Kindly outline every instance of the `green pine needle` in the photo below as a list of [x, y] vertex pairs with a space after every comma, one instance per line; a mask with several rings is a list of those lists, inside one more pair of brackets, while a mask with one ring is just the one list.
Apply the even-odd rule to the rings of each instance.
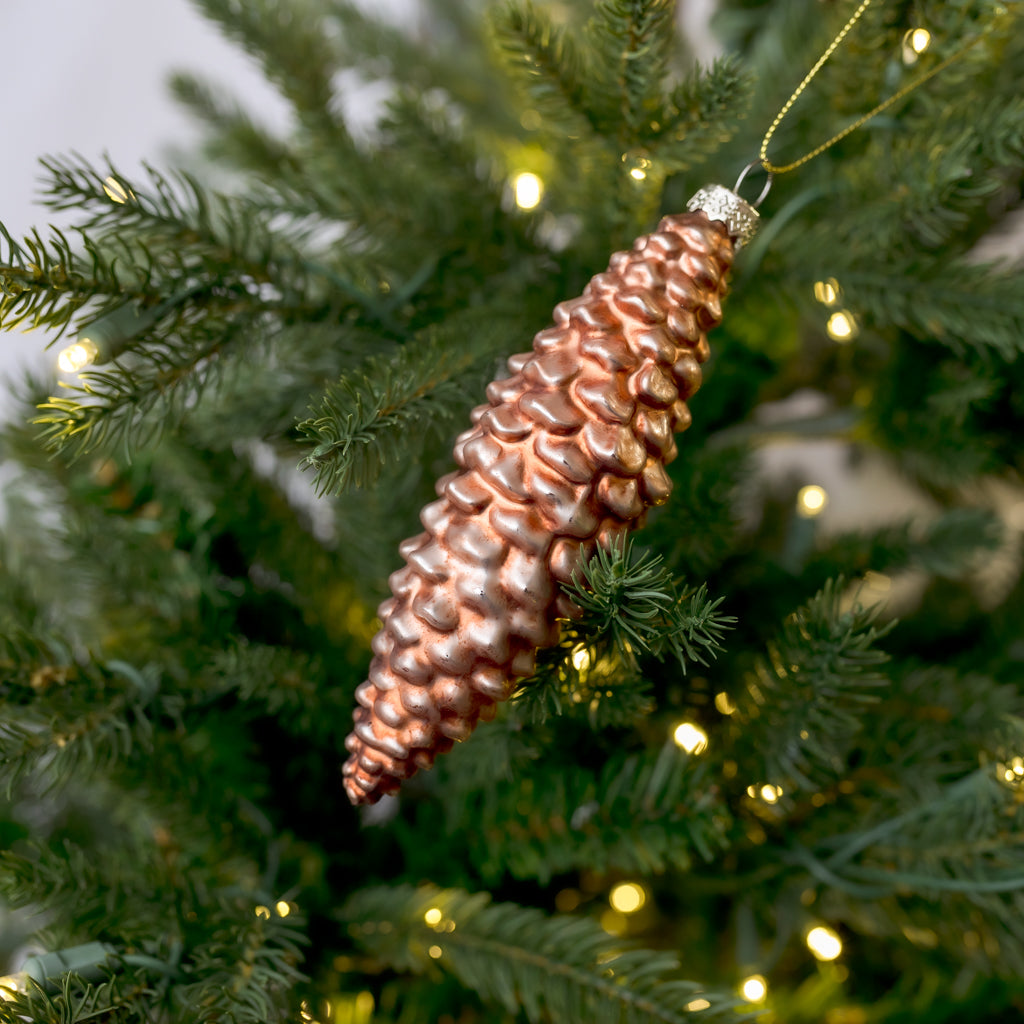
[[78, 255], [66, 235], [54, 227], [50, 238], [44, 239], [36, 230], [19, 244], [0, 223], [0, 235], [6, 247], [0, 251], [0, 330], [9, 331], [19, 328], [48, 328], [58, 338], [67, 330], [74, 317], [93, 300], [100, 299], [99, 312], [121, 303], [108, 298], [104, 304], [102, 296], [122, 292], [131, 293], [136, 287], [149, 285], [146, 273], [139, 276], [120, 264], [112, 254], [102, 252], [86, 238], [83, 242], [85, 255]]
[[357, 371], [331, 384], [311, 410], [314, 415], [297, 423], [297, 431], [316, 446], [301, 465], [315, 470], [314, 486], [318, 494], [339, 494], [352, 487], [364, 487], [375, 481], [386, 465], [402, 458], [414, 458], [425, 437], [447, 425], [465, 403], [465, 390], [456, 376], [471, 364], [465, 353], [435, 344], [404, 346], [392, 359], [371, 358]]
[[590, 1024], [684, 1024], [699, 1012], [699, 1019], [726, 1022], [750, 1018], [737, 1000], [678, 977], [679, 962], [671, 953], [633, 947], [608, 935], [596, 922], [584, 917], [548, 917], [537, 910], [508, 903], [491, 903], [488, 894], [406, 886], [367, 888], [353, 896], [340, 913], [355, 941], [384, 963], [396, 969], [418, 973], [439, 970], [453, 974], [467, 988], [511, 1014], [522, 1011], [529, 1021], [586, 1021]]
[[555, 23], [546, 11], [526, 1], [493, 8], [491, 15], [491, 29], [498, 52], [503, 64], [517, 81], [532, 107], [547, 118], [549, 124], [561, 126], [566, 132], [590, 135], [593, 130], [583, 88], [584, 61], [582, 56], [577, 52], [571, 36]]
[[673, 24], [674, 4], [669, 0], [599, 0], [584, 33], [592, 49], [588, 95], [595, 122], [604, 132], [614, 133], [622, 146], [636, 146], [652, 131], [651, 125], [665, 122], [665, 101], [663, 83], [675, 43]]
[[331, 384], [310, 408], [311, 416], [297, 423], [297, 431], [315, 448], [304, 458], [301, 466], [315, 470], [314, 485], [318, 493], [341, 493], [352, 487], [364, 487], [376, 480], [385, 467], [415, 456], [426, 438], [448, 427], [456, 417], [464, 415], [484, 383], [489, 363], [523, 337], [518, 316], [497, 316], [471, 308], [452, 314], [446, 321], [423, 331], [389, 357], [370, 356], [359, 368]]
[[140, 998], [148, 987], [142, 972], [136, 971], [129, 977], [112, 978], [99, 984], [90, 984], [74, 973], [63, 974], [54, 985], [43, 986], [31, 978], [16, 989], [5, 987], [0, 1004], [0, 1024], [24, 1024], [25, 1020], [37, 1024], [92, 1024], [104, 1020], [144, 1021], [147, 1014]]
[[788, 617], [748, 680], [748, 692], [735, 719], [738, 728], [744, 729], [745, 745], [756, 753], [760, 762], [758, 778], [800, 787], [813, 787], [819, 780], [833, 778], [846, 771], [846, 755], [852, 738], [865, 726], [865, 709], [881, 699], [880, 692], [889, 682], [879, 669], [889, 657], [875, 646], [895, 625], [875, 626], [879, 608], [865, 608], [856, 603], [848, 610], [842, 609], [844, 582], [841, 578], [830, 581], [812, 599]]
[[296, 986], [305, 979], [299, 966], [304, 958], [303, 948], [310, 942], [305, 934], [305, 921], [301, 912], [292, 909], [284, 919], [273, 909], [265, 906], [262, 913], [255, 912], [260, 899], [256, 892], [222, 896], [211, 914], [215, 925], [205, 942], [189, 950], [185, 970], [187, 982], [178, 989], [176, 996], [185, 1010], [209, 1020], [221, 1019], [239, 1024], [265, 1024], [270, 1020], [283, 1020], [289, 1007], [294, 1008]]
[[753, 75], [737, 60], [730, 55], [715, 60], [708, 68], [697, 67], [671, 92], [665, 113], [665, 121], [649, 128], [651, 150], [670, 172], [677, 173], [697, 164], [715, 151], [734, 135], [750, 103], [754, 86]]
[[174, 98], [192, 114], [203, 121], [209, 134], [205, 148], [208, 157], [256, 173], [266, 180], [286, 178], [299, 169], [299, 160], [284, 141], [276, 137], [248, 113], [240, 103], [226, 99], [219, 88], [198, 75], [178, 71], [171, 77], [170, 86]]
[[[997, 269], [945, 258], [937, 262], [918, 257], [906, 265], [882, 264], [854, 268], [842, 273], [843, 286], [854, 308], [870, 311], [871, 322], [879, 326], [897, 326], [920, 338], [939, 342], [961, 356], [975, 349], [983, 353], [988, 350], [1007, 360], [1013, 360], [1024, 347], [1024, 275], [1019, 271]], [[903, 288], [893, 289], [892, 280], [904, 281]]]
[[299, 117], [310, 123], [329, 127], [336, 143], [347, 141], [347, 134], [331, 110], [334, 92], [332, 79], [340, 68], [322, 7], [307, 0], [291, 0], [286, 4], [268, 0], [250, 0], [243, 4], [228, 0], [192, 0], [202, 13], [219, 27], [225, 36], [238, 44], [259, 62], [265, 75], [280, 91]]
[[562, 589], [582, 611], [580, 619], [564, 622], [558, 644], [538, 651], [535, 674], [521, 682], [513, 697], [518, 716], [536, 725], [553, 716], [584, 717], [594, 731], [616, 726], [631, 726], [652, 710], [650, 683], [641, 670], [641, 657], [674, 658], [685, 673], [691, 664], [707, 665], [723, 648], [721, 639], [737, 620], [720, 612], [721, 599], [709, 599], [705, 585], [686, 591], [662, 563], [662, 556], [647, 552], [635, 557], [631, 539], [623, 537], [602, 548], [573, 571], [571, 582]]
[[599, 872], [660, 873], [669, 869], [688, 870], [696, 857], [709, 862], [723, 849], [731, 815], [719, 799], [706, 762], [686, 754], [673, 742], [640, 754], [612, 753], [598, 774], [580, 772], [575, 764], [555, 769], [555, 751], [531, 760], [519, 757], [506, 776], [485, 764], [494, 739], [477, 739], [454, 753], [445, 769], [452, 785], [466, 790], [447, 807], [449, 833], [463, 836], [478, 870], [486, 880], [496, 882], [507, 872], [521, 879], [536, 878], [542, 885], [555, 875], [574, 870]]
[[68, 785], [70, 779], [80, 780], [107, 772], [134, 753], [152, 748], [153, 726], [147, 706], [156, 690], [156, 680], [119, 661], [102, 666], [65, 666], [43, 663], [32, 667], [29, 680], [6, 684], [10, 692], [20, 697], [19, 703], [8, 708], [0, 729], [0, 789], [9, 794], [28, 778], [40, 794]]
[[595, 554], [572, 573], [571, 583], [565, 588], [567, 595], [583, 610], [582, 631], [610, 637], [618, 650], [628, 655], [635, 650], [662, 658], [672, 654], [685, 670], [689, 662], [704, 665], [722, 649], [721, 640], [726, 630], [735, 624], [736, 619], [718, 611], [723, 599], [710, 600], [705, 584], [691, 591], [682, 591], [670, 572], [662, 565], [662, 556], [646, 553], [634, 558], [631, 540], [623, 538], [606, 547], [599, 546]]

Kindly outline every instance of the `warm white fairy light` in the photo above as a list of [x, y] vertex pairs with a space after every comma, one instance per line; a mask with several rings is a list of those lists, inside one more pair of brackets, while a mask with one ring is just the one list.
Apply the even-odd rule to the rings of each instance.
[[28, 976], [25, 973], [0, 977], [0, 1001], [10, 1001], [18, 994], [25, 991]]
[[824, 488], [818, 485], [808, 485], [800, 489], [797, 495], [796, 510], [799, 515], [805, 518], [814, 518], [823, 512], [828, 502], [828, 495]]
[[926, 29], [919, 27], [911, 31], [909, 35], [909, 42], [914, 51], [919, 54], [924, 52], [930, 44], [931, 40], [931, 33]]
[[832, 929], [823, 925], [819, 925], [810, 929], [805, 936], [806, 943], [810, 951], [820, 961], [833, 961], [841, 954], [843, 946], [839, 935]]
[[727, 716], [735, 713], [736, 707], [728, 693], [724, 691], [720, 691], [715, 695], [714, 702], [715, 708], [722, 714]]
[[769, 804], [776, 804], [783, 794], [783, 790], [781, 786], [770, 784], [763, 784], [758, 791], [762, 800]]
[[742, 996], [746, 1001], [754, 1003], [762, 1002], [766, 999], [768, 988], [767, 981], [762, 975], [756, 974], [746, 978], [742, 983], [740, 987], [740, 992]]
[[269, 919], [271, 915], [270, 909], [266, 906], [260, 905], [255, 908], [255, 916], [260, 919], [265, 920]]
[[424, 914], [424, 920], [427, 925], [434, 927], [442, 922], [443, 914], [440, 908], [436, 907], [430, 907]]
[[841, 290], [839, 285], [835, 278], [831, 278], [815, 282], [814, 289], [815, 299], [824, 305], [830, 307], [836, 304], [839, 300], [841, 294]]
[[673, 732], [673, 739], [676, 745], [689, 754], [699, 754], [705, 751], [708, 745], [708, 737], [705, 731], [692, 722], [685, 721], [678, 724]]
[[710, 1001], [702, 997], [695, 999], [686, 1004], [685, 1009], [689, 1012], [698, 1012], [709, 1008], [711, 1005]]
[[651, 159], [631, 153], [622, 153], [622, 162], [627, 165], [629, 175], [634, 181], [639, 182], [646, 180], [648, 172], [651, 167]]
[[122, 205], [135, 197], [129, 188], [113, 176], [109, 176], [104, 180], [103, 189], [106, 195], [114, 202]]
[[623, 914], [629, 914], [637, 912], [647, 903], [647, 893], [643, 886], [635, 882], [622, 882], [613, 887], [608, 897], [610, 906], [616, 911]]
[[533, 209], [539, 204], [544, 192], [544, 185], [539, 176], [531, 172], [520, 172], [513, 177], [512, 186], [516, 204], [520, 209], [527, 210]]
[[905, 64], [910, 65], [914, 64], [922, 53], [931, 45], [931, 33], [923, 27], [907, 30], [903, 38], [902, 47], [902, 58]]
[[585, 672], [591, 666], [591, 655], [586, 646], [581, 644], [574, 648], [571, 655], [572, 664], [577, 671], [581, 673]]
[[275, 904], [275, 909], [278, 915], [283, 918], [288, 916], [291, 912], [291, 906], [287, 901], [281, 900]]
[[839, 310], [831, 314], [826, 324], [826, 329], [830, 338], [838, 343], [842, 344], [852, 341], [858, 333], [858, 329], [855, 317], [847, 310]]
[[92, 363], [98, 355], [98, 348], [89, 338], [83, 338], [62, 350], [57, 359], [58, 368], [64, 373], [76, 373]]
[[441, 947], [437, 945], [431, 945], [428, 950], [428, 955], [433, 959], [439, 959], [443, 956], [443, 951]]

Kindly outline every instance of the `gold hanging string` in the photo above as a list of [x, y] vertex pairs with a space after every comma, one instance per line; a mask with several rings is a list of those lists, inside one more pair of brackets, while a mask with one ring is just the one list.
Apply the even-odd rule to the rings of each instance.
[[759, 155], [759, 163], [770, 174], [779, 174], [794, 170], [818, 156], [955, 62], [994, 29], [991, 24], [947, 58], [908, 84], [813, 150], [787, 164], [775, 164], [768, 160], [767, 150], [773, 136], [797, 100], [874, 0], [862, 0], [859, 6], [779, 111], [762, 140]]

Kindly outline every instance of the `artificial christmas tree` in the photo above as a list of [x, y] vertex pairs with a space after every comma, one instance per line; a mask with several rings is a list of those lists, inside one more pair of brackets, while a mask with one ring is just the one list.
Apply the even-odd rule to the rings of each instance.
[[[414, 33], [328, 0], [204, 0], [198, 5], [257, 60], [293, 110], [292, 133], [279, 137], [201, 78], [178, 75], [175, 92], [210, 125], [208, 156], [242, 175], [231, 195], [212, 192], [196, 174], [129, 177], [77, 158], [44, 162], [45, 202], [77, 220], [80, 232], [1, 238], [0, 324], [64, 330], [63, 382], [24, 381], [24, 413], [2, 432], [4, 461], [20, 473], [6, 489], [0, 579], [3, 692], [0, 896], [8, 908], [1, 1021], [625, 1021], [740, 1020], [748, 1013], [826, 1023], [1012, 1019], [1024, 997], [1020, 780], [1024, 778], [1020, 449], [1024, 280], [1013, 266], [988, 266], [978, 252], [1019, 205], [1024, 172], [1023, 35], [1014, 5], [875, 2], [777, 130], [777, 153], [802, 155], [955, 56], [940, 74], [772, 189], [760, 233], [738, 254], [683, 456], [664, 468], [674, 493], [627, 545], [597, 546], [549, 595], [565, 618], [495, 719], [373, 808], [353, 809], [344, 793], [345, 738], [398, 547], [452, 466], [451, 447], [497, 369], [631, 239], [651, 232], [705, 181], [733, 181], [804, 72], [851, 17], [850, 4], [723, 2], [715, 23], [730, 57], [702, 68], [687, 51], [664, 0], [478, 7], [434, 0]], [[352, 77], [387, 83], [390, 98], [372, 130], [354, 135], [342, 113]], [[811, 448], [834, 461], [773, 473], [780, 456]], [[577, 381], [598, 373], [580, 333]], [[857, 530], [840, 517], [870, 487]], [[898, 486], [919, 514], [889, 500]]]

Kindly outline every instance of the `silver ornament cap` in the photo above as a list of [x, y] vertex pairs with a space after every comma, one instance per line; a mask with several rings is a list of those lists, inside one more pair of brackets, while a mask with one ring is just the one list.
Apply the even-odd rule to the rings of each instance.
[[710, 184], [700, 189], [687, 203], [687, 209], [691, 212], [703, 211], [710, 220], [724, 222], [737, 250], [752, 239], [759, 226], [760, 216], [755, 207], [744, 200], [733, 190], [719, 184]]

